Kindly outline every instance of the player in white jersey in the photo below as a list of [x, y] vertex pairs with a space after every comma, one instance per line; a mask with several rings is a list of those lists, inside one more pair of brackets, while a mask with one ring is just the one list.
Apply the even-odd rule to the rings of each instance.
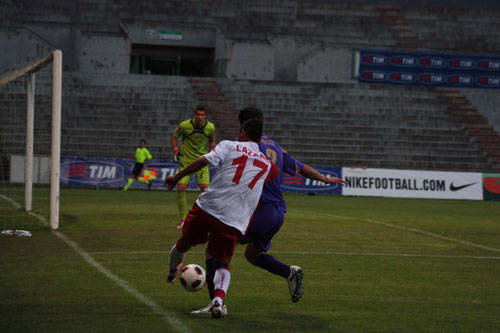
[[186, 217], [182, 230], [182, 236], [171, 249], [169, 265], [170, 267], [166, 282], [174, 282], [188, 251], [192, 246], [208, 242], [206, 251], [208, 255], [214, 258], [217, 267], [213, 281], [215, 288], [211, 309], [212, 317], [219, 318], [223, 317], [227, 312], [223, 301], [230, 282], [230, 274], [229, 265], [239, 236], [245, 234], [260, 198], [264, 182], [274, 179], [279, 173], [279, 169], [264, 155], [259, 150], [258, 144], [262, 134], [262, 123], [253, 119], [244, 123], [240, 131], [239, 141], [223, 141], [218, 144], [213, 151], [202, 156], [174, 176], [168, 176], [165, 182], [169, 189], [173, 188], [181, 178], [196, 171], [209, 164], [217, 167], [217, 172], [207, 190], [201, 194]]

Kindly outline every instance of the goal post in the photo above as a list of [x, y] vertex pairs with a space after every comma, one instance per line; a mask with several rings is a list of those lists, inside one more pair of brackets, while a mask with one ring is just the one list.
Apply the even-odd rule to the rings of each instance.
[[53, 229], [59, 229], [60, 188], [60, 165], [61, 133], [61, 124], [62, 82], [62, 53], [59, 49], [53, 52], [53, 71], [52, 94], [52, 133], [51, 156], [50, 211], [50, 227]]
[[[24, 135], [11, 128], [17, 128], [15, 121], [24, 121], [24, 118], [16, 113], [17, 104], [13, 102], [13, 116], [8, 106], [4, 107], [8, 114], [3, 116], [0, 122], [8, 118], [16, 118], [12, 124], [8, 121], [4, 121], [6, 124], [0, 128], [0, 151], [11, 157], [9, 163], [12, 164], [13, 155], [20, 152], [18, 142], [11, 138], [21, 137], [25, 139], [24, 148], [24, 180], [24, 205], [23, 210], [30, 213], [33, 209], [33, 187], [35, 132], [36, 82], [36, 74], [52, 63], [52, 85], [50, 94], [51, 98], [51, 133], [50, 156], [49, 224], [52, 229], [59, 229], [60, 188], [61, 111], [62, 95], [62, 54], [61, 50], [55, 50], [49, 55], [33, 62], [17, 70], [11, 71], [0, 76], [0, 90], [12, 82], [24, 76], [26, 77], [25, 94], [26, 106], [25, 131]], [[11, 199], [8, 192], [3, 198], [16, 206], [21, 204], [16, 201], [23, 199], [17, 198]], [[1, 96], [6, 100], [4, 104], [8, 104], [10, 98], [15, 100], [8, 91]], [[6, 182], [13, 183], [12, 175]], [[13, 170], [9, 170], [11, 175]], [[16, 220], [11, 217], [11, 221]], [[37, 213], [32, 215], [39, 216]]]

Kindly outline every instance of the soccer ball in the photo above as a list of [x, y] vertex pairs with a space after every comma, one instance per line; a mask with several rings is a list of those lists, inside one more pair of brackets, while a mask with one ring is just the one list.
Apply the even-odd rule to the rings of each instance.
[[203, 268], [196, 264], [189, 264], [182, 268], [179, 279], [184, 288], [188, 291], [193, 292], [202, 289], [205, 283], [206, 279], [206, 274]]

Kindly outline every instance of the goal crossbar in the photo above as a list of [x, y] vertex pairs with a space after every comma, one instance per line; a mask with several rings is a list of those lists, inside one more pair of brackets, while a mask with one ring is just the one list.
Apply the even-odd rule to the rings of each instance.
[[44, 67], [52, 61], [53, 61], [54, 54], [53, 53], [43, 58], [38, 60], [37, 60], [27, 65], [21, 69], [10, 72], [0, 76], [0, 87], [1, 87], [23, 75], [30, 73], [34, 73]]

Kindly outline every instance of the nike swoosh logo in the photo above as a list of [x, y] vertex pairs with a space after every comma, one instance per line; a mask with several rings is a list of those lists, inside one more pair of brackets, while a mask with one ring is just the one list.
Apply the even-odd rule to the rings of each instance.
[[467, 184], [460, 186], [454, 186], [452, 182], [450, 185], [450, 190], [454, 192], [462, 189], [475, 184], [477, 183], [473, 183]]

